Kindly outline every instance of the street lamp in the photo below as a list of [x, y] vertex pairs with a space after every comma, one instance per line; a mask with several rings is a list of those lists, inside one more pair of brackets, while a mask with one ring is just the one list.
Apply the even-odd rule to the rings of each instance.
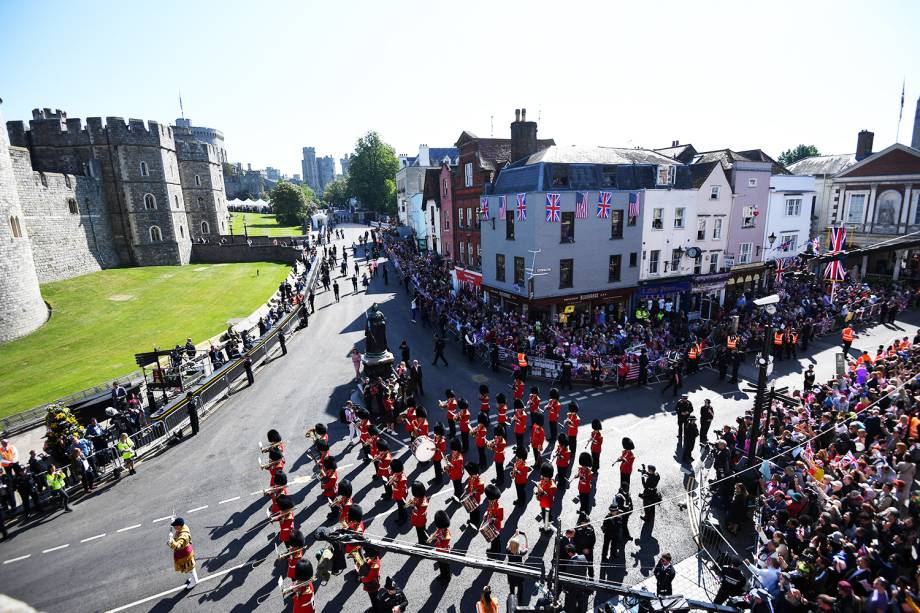
[[772, 318], [776, 311], [776, 305], [779, 301], [779, 297], [776, 293], [753, 301], [755, 305], [763, 308], [770, 317], [764, 331], [764, 339], [762, 351], [756, 359], [759, 369], [758, 380], [754, 406], [753, 424], [751, 430], [751, 442], [749, 447], [747, 467], [750, 468], [754, 463], [757, 442], [760, 435], [760, 423], [763, 411], [763, 405], [766, 400], [767, 370], [769, 363], [770, 345], [773, 337]]

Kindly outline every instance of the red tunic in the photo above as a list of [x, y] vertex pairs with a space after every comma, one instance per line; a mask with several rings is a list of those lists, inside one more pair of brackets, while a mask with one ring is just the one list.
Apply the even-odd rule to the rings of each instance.
[[488, 501], [485, 513], [485, 521], [491, 523], [499, 532], [502, 528], [504, 515], [504, 510], [499, 500]]
[[[365, 527], [363, 521], [359, 522], [347, 521], [346, 524], [347, 529], [349, 529], [361, 535], [364, 535]], [[351, 544], [345, 544], [345, 550], [346, 554], [351, 552], [357, 549], [361, 548], [361, 545]]]
[[496, 436], [493, 441], [492, 448], [494, 452], [494, 461], [499, 464], [504, 464], [505, 458], [504, 452], [506, 447], [506, 443], [503, 437], [499, 436]]
[[582, 494], [591, 492], [592, 480], [592, 476], [593, 474], [590, 467], [580, 467], [578, 474], [579, 483], [578, 484], [578, 492]]
[[360, 578], [364, 590], [370, 593], [376, 594], [379, 589], [380, 565], [380, 559], [375, 557], [376, 558], [368, 558], [365, 563], [370, 567], [366, 575]]
[[349, 511], [353, 503], [352, 498], [343, 499], [345, 500], [340, 499], [338, 520], [340, 524], [346, 523]]
[[522, 400], [524, 395], [524, 384], [522, 380], [516, 379], [513, 384], [513, 399], [518, 400]]
[[540, 505], [541, 509], [548, 509], [552, 507], [557, 488], [555, 482], [550, 478], [542, 478], [540, 481], [539, 486], [542, 491], [539, 498]]
[[445, 408], [448, 421], [455, 421], [457, 414], [457, 402], [455, 398], [449, 398], [446, 402], [446, 406]]
[[404, 428], [407, 433], [411, 433], [415, 420], [415, 407], [410, 406], [406, 410], [404, 414]]
[[633, 471], [633, 467], [635, 456], [632, 451], [624, 449], [621, 454], [620, 458], [622, 461], [620, 464], [620, 470], [621, 474], [631, 474]]
[[461, 432], [470, 432], [470, 412], [466, 409], [461, 409], [459, 413], [460, 429]]
[[322, 492], [323, 496], [330, 499], [334, 499], [338, 493], [336, 491], [338, 478], [337, 471], [335, 470], [325, 474], [325, 478], [322, 482]]
[[490, 398], [489, 394], [480, 394], [480, 412], [488, 413], [490, 409]]
[[542, 451], [543, 446], [545, 441], [545, 433], [542, 427], [538, 424], [534, 424], [532, 428], [531, 435], [531, 446], [539, 452]]
[[502, 403], [497, 406], [497, 423], [503, 424], [507, 423], [507, 404]]
[[438, 462], [442, 461], [446, 450], [446, 442], [443, 436], [438, 435], [434, 435], [435, 452], [433, 457], [433, 461]]
[[280, 519], [279, 536], [279, 540], [285, 543], [287, 543], [294, 528], [294, 520], [293, 513], [289, 513]]
[[429, 432], [429, 426], [427, 418], [420, 417], [415, 420], [414, 424], [413, 435], [416, 436], [428, 436]]
[[313, 603], [314, 591], [312, 582], [307, 582], [303, 585], [295, 589], [293, 599], [293, 612], [298, 613], [314, 613], [315, 609]]
[[477, 504], [481, 503], [482, 498], [484, 491], [484, 485], [478, 475], [471, 475], [466, 485], [466, 490], [470, 497], [477, 502]]
[[449, 476], [452, 481], [462, 480], [464, 469], [464, 457], [458, 452], [452, 452], [450, 463]]
[[593, 430], [591, 434], [590, 441], [590, 449], [591, 453], [600, 453], [602, 448], [603, 440], [603, 436], [600, 430]]
[[275, 476], [277, 472], [282, 471], [285, 465], [285, 460], [282, 458], [279, 463], [270, 468], [269, 467], [270, 479], [270, 487], [274, 487]]
[[359, 440], [363, 443], [367, 443], [369, 439], [369, 420], [361, 420], [358, 422], [359, 436]]
[[437, 529], [433, 535], [433, 543], [436, 550], [445, 552], [449, 551], [451, 537], [451, 533], [449, 529]]
[[539, 407], [541, 400], [539, 396], [535, 394], [531, 394], [529, 397], [528, 402], [529, 409], [531, 414], [533, 414], [539, 411]]
[[578, 432], [578, 428], [580, 424], [580, 418], [577, 413], [569, 413], [568, 418], [569, 424], [567, 430], [567, 436], [571, 438], [572, 437], [577, 437]]
[[410, 522], [413, 527], [420, 527], [425, 528], [427, 525], [427, 510], [429, 505], [427, 497], [423, 497], [416, 500], [413, 506]]
[[392, 500], [405, 500], [408, 492], [408, 486], [406, 477], [404, 473], [400, 472], [401, 473], [394, 473], [395, 480], [393, 481]]
[[486, 440], [487, 430], [485, 425], [479, 424], [475, 429], [475, 443], [477, 448], [484, 448], [486, 445]]
[[514, 474], [514, 479], [516, 484], [523, 485], [527, 483], [530, 470], [525, 460], [518, 458], [515, 463], [513, 468]]
[[393, 457], [389, 451], [385, 451], [377, 455], [378, 462], [377, 469], [377, 475], [386, 480], [390, 475], [389, 468]]
[[556, 451], [556, 466], [559, 468], [564, 468], [568, 467], [571, 459], [571, 453], [569, 450], [569, 448], [560, 444], [557, 444]]
[[546, 410], [548, 417], [548, 422], [558, 422], [558, 419], [561, 407], [560, 403], [555, 399], [551, 399], [547, 403]]
[[514, 413], [514, 419], [515, 421], [514, 430], [516, 434], [523, 434], [526, 430], [526, 426], [527, 418], [526, 414], [523, 409], [516, 409]]
[[297, 550], [288, 557], [288, 570], [287, 574], [288, 578], [293, 580], [295, 575], [295, 570], [297, 562], [300, 560], [303, 554], [303, 549]]
[[277, 491], [271, 495], [272, 502], [271, 509], [271, 514], [276, 514], [280, 511], [277, 505], [277, 496], [283, 495], [287, 495], [287, 491], [286, 486], [280, 490]]

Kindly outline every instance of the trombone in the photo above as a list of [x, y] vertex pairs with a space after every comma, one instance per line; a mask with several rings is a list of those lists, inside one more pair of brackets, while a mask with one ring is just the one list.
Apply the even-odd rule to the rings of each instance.
[[263, 495], [270, 496], [278, 492], [280, 492], [287, 488], [285, 486], [275, 486], [262, 490]]
[[271, 443], [266, 447], [262, 447], [260, 440], [259, 442], [259, 446], [261, 453], [267, 453], [271, 450], [279, 447], [284, 443], [280, 441], [276, 443]]
[[[290, 586], [286, 587], [283, 586], [283, 577], [278, 577], [278, 588], [280, 589], [282, 598], [286, 598], [300, 588], [311, 585], [311, 584], [315, 577], [311, 578], [309, 581], [293, 582]], [[312, 605], [313, 598], [311, 597], [310, 605]]]

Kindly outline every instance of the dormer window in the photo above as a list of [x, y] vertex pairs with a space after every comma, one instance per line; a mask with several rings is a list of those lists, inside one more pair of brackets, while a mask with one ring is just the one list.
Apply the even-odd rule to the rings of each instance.
[[670, 186], [674, 184], [676, 172], [676, 167], [673, 165], [658, 165], [657, 170], [657, 179], [656, 184], [659, 186]]

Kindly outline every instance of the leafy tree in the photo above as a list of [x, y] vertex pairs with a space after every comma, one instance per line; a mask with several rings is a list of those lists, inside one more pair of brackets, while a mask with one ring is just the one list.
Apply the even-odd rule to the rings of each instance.
[[394, 178], [399, 166], [398, 160], [393, 147], [383, 142], [375, 131], [371, 131], [357, 141], [355, 152], [351, 159], [347, 184], [349, 193], [357, 197], [367, 208], [383, 213], [396, 214], [396, 194]]
[[798, 144], [800, 145], [782, 152], [778, 159], [780, 163], [787, 166], [802, 159], [821, 155], [816, 146], [812, 145]]
[[345, 178], [337, 178], [326, 185], [323, 196], [323, 200], [327, 203], [334, 206], [346, 206], [349, 196], [348, 186]]
[[299, 225], [306, 219], [309, 213], [309, 207], [304, 192], [298, 187], [286, 181], [279, 181], [269, 194], [271, 204], [276, 220], [283, 225]]

